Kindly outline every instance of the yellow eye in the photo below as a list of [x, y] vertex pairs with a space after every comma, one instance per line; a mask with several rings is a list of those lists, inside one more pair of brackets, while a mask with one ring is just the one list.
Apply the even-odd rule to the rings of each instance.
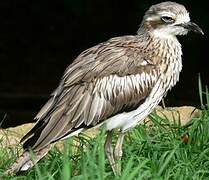
[[171, 17], [167, 16], [163, 16], [162, 18], [161, 16], [161, 20], [166, 23], [169, 24], [174, 22], [175, 20]]

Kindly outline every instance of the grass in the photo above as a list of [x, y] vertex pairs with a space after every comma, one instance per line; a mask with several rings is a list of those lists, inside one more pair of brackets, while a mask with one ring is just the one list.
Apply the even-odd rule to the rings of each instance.
[[[193, 119], [190, 124], [183, 126], [177, 123], [173, 124], [169, 123], [168, 119], [160, 117], [153, 113], [151, 117], [153, 124], [152, 126], [148, 127], [144, 125], [140, 125], [126, 135], [123, 147], [122, 169], [122, 173], [121, 177], [115, 177], [105, 157], [103, 145], [105, 138], [105, 134], [103, 131], [96, 137], [92, 139], [85, 135], [81, 135], [75, 140], [80, 143], [73, 143], [72, 139], [65, 142], [63, 151], [54, 147], [46, 157], [42, 160], [32, 169], [23, 175], [7, 177], [3, 175], [4, 172], [11, 162], [13, 162], [17, 155], [18, 149], [12, 149], [0, 148], [0, 179], [11, 180], [34, 180], [32, 179], [41, 180], [95, 180], [104, 180], [108, 179], [119, 180], [145, 179], [162, 180], [172, 179], [181, 180], [193, 180], [209, 179], [209, 100], [208, 89], [206, 87], [206, 93], [200, 93], [201, 96], [206, 95], [206, 98], [201, 97], [202, 112], [200, 117]], [[182, 135], [188, 136], [188, 142], [181, 139]], [[206, 105], [204, 105], [204, 99], [206, 99]]]

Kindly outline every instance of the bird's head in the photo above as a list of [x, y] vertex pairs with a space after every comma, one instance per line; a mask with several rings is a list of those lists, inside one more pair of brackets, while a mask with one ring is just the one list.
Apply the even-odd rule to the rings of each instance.
[[180, 35], [184, 35], [188, 33], [188, 31], [192, 31], [198, 33], [203, 34], [203, 32], [201, 28], [196, 24], [190, 21], [189, 13], [183, 5], [173, 2], [163, 2], [158, 4], [157, 4], [150, 7], [146, 12], [142, 22], [141, 27], [158, 37], [162, 37], [163, 38]]

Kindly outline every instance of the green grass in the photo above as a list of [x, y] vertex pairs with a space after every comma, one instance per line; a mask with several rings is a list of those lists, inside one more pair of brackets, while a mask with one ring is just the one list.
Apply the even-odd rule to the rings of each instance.
[[[92, 139], [84, 135], [80, 135], [76, 140], [79, 141], [79, 145], [76, 146], [72, 139], [67, 141], [62, 151], [54, 147], [45, 158], [38, 163], [35, 167], [28, 171], [23, 175], [6, 177], [3, 174], [10, 163], [14, 161], [18, 153], [18, 149], [12, 149], [0, 148], [0, 179], [11, 180], [31, 180], [35, 179], [40, 180], [88, 180], [86, 179], [92, 180], [96, 179], [100, 180], [111, 179], [119, 180], [145, 179], [164, 180], [168, 179], [185, 180], [198, 179], [196, 180], [209, 179], [209, 100], [208, 91], [206, 87], [206, 93], [200, 93], [200, 96], [206, 95], [206, 98], [201, 97], [201, 103], [202, 111], [201, 116], [192, 120], [190, 124], [182, 127], [179, 123], [174, 124], [170, 124], [168, 119], [159, 117], [153, 113], [151, 116], [153, 123], [151, 127], [140, 125], [126, 135], [123, 147], [122, 169], [122, 173], [121, 177], [115, 177], [105, 157], [103, 145], [105, 138], [105, 134], [103, 131], [96, 137]], [[189, 134], [189, 139], [188, 143], [183, 142], [180, 137], [184, 134]], [[204, 98], [206, 102], [204, 106]]]
[[[96, 138], [92, 139], [81, 134], [78, 139], [80, 145], [76, 148], [71, 139], [66, 141], [64, 150], [62, 152], [56, 148], [52, 149], [49, 154], [32, 169], [23, 175], [7, 177], [3, 176], [4, 171], [8, 166], [16, 157], [17, 152], [13, 149], [0, 148], [0, 179], [24, 180], [29, 179], [49, 180], [58, 179], [64, 180], [103, 179], [120, 179], [124, 180], [139, 179], [184, 179], [205, 179], [209, 178], [209, 111], [204, 109], [201, 117], [194, 119], [190, 125], [183, 127], [177, 124], [172, 125], [165, 119], [160, 118], [155, 115], [151, 115], [154, 125], [148, 128], [144, 125], [139, 126], [126, 135], [125, 142], [123, 148], [124, 152], [122, 162], [122, 177], [114, 177], [110, 167], [106, 159], [105, 158], [103, 145], [105, 138], [104, 132], [101, 132]], [[180, 138], [183, 133], [189, 133], [189, 141], [186, 145]]]

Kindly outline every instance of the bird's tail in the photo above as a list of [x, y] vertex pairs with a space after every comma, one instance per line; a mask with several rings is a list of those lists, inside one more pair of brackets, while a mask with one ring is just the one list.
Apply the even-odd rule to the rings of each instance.
[[51, 146], [48, 146], [36, 152], [34, 152], [24, 151], [22, 155], [11, 165], [5, 173], [6, 175], [10, 175], [16, 173], [20, 171], [25, 171], [31, 168], [40, 160], [47, 154], [50, 149]]

